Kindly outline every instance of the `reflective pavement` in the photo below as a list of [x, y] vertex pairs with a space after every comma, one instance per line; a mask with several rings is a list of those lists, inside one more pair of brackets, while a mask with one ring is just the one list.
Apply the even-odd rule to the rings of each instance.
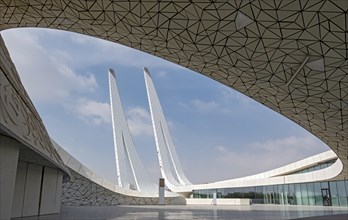
[[[270, 205], [235, 206], [222, 206], [200, 205], [187, 205], [185, 206], [115, 206], [71, 207], [63, 207], [60, 214], [49, 215], [36, 217], [19, 218], [19, 219], [32, 220], [60, 220], [64, 219], [71, 220], [89, 220], [93, 219], [98, 220], [126, 220], [130, 219], [134, 220], [147, 219], [203, 219], [233, 219], [237, 220], [252, 219], [262, 220], [265, 219], [269, 220], [274, 219], [293, 219], [311, 217], [316, 217], [310, 219], [320, 219], [324, 220], [328, 219], [333, 220], [344, 220], [348, 219], [348, 207], [326, 207], [304, 206], [292, 206]], [[326, 216], [317, 218], [324, 215]]]

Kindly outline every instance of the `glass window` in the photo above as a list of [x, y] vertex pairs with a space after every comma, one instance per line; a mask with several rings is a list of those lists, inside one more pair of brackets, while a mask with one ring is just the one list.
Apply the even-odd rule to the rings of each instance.
[[329, 183], [330, 185], [330, 189], [332, 202], [332, 206], [339, 206], [339, 197], [337, 187], [336, 181], [331, 182]]
[[321, 192], [321, 184], [319, 182], [315, 182], [314, 185], [314, 189], [315, 201], [315, 205], [319, 206], [323, 206], [323, 200]]
[[348, 206], [348, 203], [347, 192], [345, 188], [345, 184], [343, 180], [341, 181], [337, 181], [337, 187], [339, 198], [339, 202], [340, 206]]
[[262, 204], [264, 203], [263, 192], [263, 187], [261, 186], [256, 186], [255, 189], [255, 200], [254, 198], [253, 203], [258, 204]]
[[223, 190], [224, 189], [218, 189], [216, 190], [217, 194], [217, 198], [222, 198]]
[[308, 194], [307, 188], [307, 184], [305, 183], [301, 183], [303, 184], [300, 184], [301, 191], [302, 201], [302, 205], [309, 205]]
[[236, 191], [237, 193], [238, 188], [232, 188], [231, 190], [230, 188], [229, 197], [230, 198], [234, 198], [235, 196]]
[[255, 197], [255, 187], [248, 187], [248, 191], [245, 193], [247, 193], [247, 197], [246, 198], [254, 199]]
[[278, 189], [278, 185], [274, 185], [273, 188], [274, 202], [274, 204], [279, 204], [279, 196]]
[[273, 185], [268, 185], [270, 186], [266, 186], [267, 190], [267, 204], [273, 204], [275, 203], [274, 198], [274, 192]]
[[237, 188], [239, 189], [237, 193], [235, 194], [235, 198], [244, 198], [244, 193], [245, 189], [243, 188]]
[[289, 195], [290, 197], [289, 190], [289, 186], [290, 185], [286, 184], [284, 186], [283, 184], [284, 196], [284, 204], [290, 204], [289, 201]]
[[228, 195], [227, 193], [226, 198], [234, 198], [234, 193], [236, 189], [235, 188], [231, 188], [230, 190], [229, 188]]
[[327, 181], [319, 183], [321, 184], [321, 188], [323, 189], [324, 188], [329, 188], [328, 182]]
[[285, 201], [284, 196], [285, 198], [284, 193], [284, 186], [282, 185], [278, 185], [278, 192], [279, 204], [285, 204]]
[[302, 198], [301, 189], [301, 185], [299, 184], [294, 184], [295, 186], [296, 204], [298, 205], [302, 205]]
[[234, 198], [236, 190], [238, 190], [236, 188], [232, 188], [231, 190], [230, 188], [230, 191], [228, 195], [228, 198]]
[[203, 196], [200, 198], [207, 198], [207, 191], [206, 190], [202, 190], [202, 192], [201, 196]]
[[333, 206], [348, 206], [348, 180], [341, 180], [341, 181], [304, 183], [296, 184], [268, 185], [270, 186], [241, 187], [235, 188], [214, 189], [198, 190], [193, 190], [192, 194], [193, 198], [213, 198], [213, 193], [217, 193], [217, 198], [248, 198], [252, 199], [252, 202], [256, 204], [268, 204], [310, 205], [323, 206], [323, 199], [322, 190], [327, 193], [331, 200]]
[[231, 195], [231, 190], [233, 189], [229, 188], [226, 188], [228, 189], [224, 189], [224, 193], [223, 197], [226, 198], [232, 198], [230, 197]]
[[268, 199], [267, 190], [267, 186], [263, 186], [263, 192], [264, 200], [264, 204], [268, 204]]
[[314, 190], [315, 192], [314, 187], [314, 183], [307, 183], [307, 189], [308, 195], [309, 205], [315, 205], [315, 195]]
[[298, 204], [295, 202], [297, 202], [295, 190], [295, 184], [289, 184], [289, 196], [288, 200], [290, 205], [294, 205]]

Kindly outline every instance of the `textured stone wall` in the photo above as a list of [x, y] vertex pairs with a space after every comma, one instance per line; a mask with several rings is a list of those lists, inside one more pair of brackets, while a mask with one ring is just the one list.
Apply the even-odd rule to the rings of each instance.
[[[69, 179], [68, 176], [64, 177], [63, 183], [62, 206], [102, 206], [125, 205], [158, 205], [158, 198], [152, 197], [142, 197], [144, 198], [129, 196], [125, 195], [114, 192], [105, 188], [86, 178], [72, 170], [70, 170], [71, 174], [73, 178]], [[173, 205], [178, 204], [185, 204], [186, 200], [181, 197], [171, 197], [165, 199], [165, 203]]]

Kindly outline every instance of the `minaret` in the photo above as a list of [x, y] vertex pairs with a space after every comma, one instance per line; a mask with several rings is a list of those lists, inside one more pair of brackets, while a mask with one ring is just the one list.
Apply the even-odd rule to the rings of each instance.
[[192, 185], [192, 183], [188, 180], [183, 171], [175, 149], [175, 145], [174, 144], [160, 103], [153, 83], [149, 71], [145, 66], [144, 71], [144, 75], [146, 86], [148, 99], [151, 115], [158, 157], [161, 172], [162, 176], [166, 179], [166, 185], [170, 188], [175, 188], [175, 186], [181, 186]]
[[109, 68], [109, 83], [110, 101], [112, 121], [113, 133], [114, 144], [115, 150], [116, 168], [117, 174], [117, 184], [122, 187], [153, 194], [158, 194], [158, 186], [153, 182], [148, 174], [145, 169], [137, 154], [133, 140], [127, 122], [117, 86], [116, 76], [113, 70]]

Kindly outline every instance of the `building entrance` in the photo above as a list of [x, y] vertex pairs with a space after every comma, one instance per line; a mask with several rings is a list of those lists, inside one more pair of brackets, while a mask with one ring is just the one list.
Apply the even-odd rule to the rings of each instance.
[[323, 202], [324, 207], [325, 206], [332, 206], [332, 202], [330, 189], [328, 188], [322, 188], [321, 190]]

